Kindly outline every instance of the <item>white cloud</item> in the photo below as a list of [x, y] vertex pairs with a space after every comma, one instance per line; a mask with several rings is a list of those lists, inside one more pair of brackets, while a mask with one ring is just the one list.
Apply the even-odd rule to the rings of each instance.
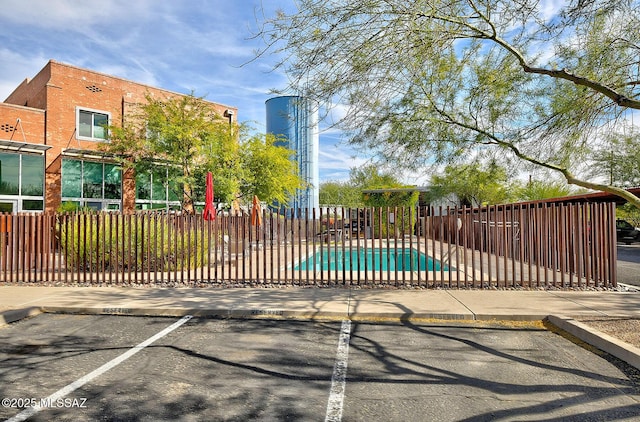
[[[210, 100], [238, 108], [240, 121], [251, 121], [258, 132], [265, 132], [265, 101], [273, 96], [269, 91], [286, 87], [288, 77], [280, 71], [271, 71], [277, 58], [269, 55], [252, 60], [255, 50], [263, 46], [260, 39], [251, 39], [257, 27], [255, 9], [265, 6], [267, 16], [272, 16], [277, 8], [294, 8], [294, 0], [244, 0], [240, 2], [205, 0], [187, 2], [170, 0], [104, 0], [99, 3], [73, 0], [4, 0], [0, 13], [0, 61], [5, 64], [0, 67], [0, 100], [4, 100], [24, 79], [34, 77], [50, 59], [176, 92], [193, 92]], [[320, 169], [322, 180], [347, 179], [350, 168], [364, 163], [365, 159], [353, 158], [356, 152], [338, 142], [338, 131], [323, 122], [320, 138]], [[333, 123], [345, 115], [346, 107], [337, 104], [328, 115]]]
[[541, 0], [538, 6], [542, 19], [546, 22], [550, 21], [557, 17], [559, 12], [568, 5], [568, 1], [564, 0]]
[[0, 48], [0, 62], [4, 64], [0, 68], [0, 101], [6, 99], [15, 89], [21, 83], [28, 78], [32, 78], [44, 65], [49, 59], [39, 54], [31, 56], [24, 55], [17, 51], [12, 50], [8, 48]]
[[132, 20], [144, 16], [149, 16], [153, 10], [155, 2], [143, 0], [130, 1], [126, 0], [103, 0], [99, 3], [87, 1], [83, 2], [72, 0], [4, 0], [0, 13], [0, 20], [8, 21], [22, 25], [50, 29], [67, 30], [71, 24], [75, 30], [91, 28], [98, 24], [107, 24], [116, 20]]

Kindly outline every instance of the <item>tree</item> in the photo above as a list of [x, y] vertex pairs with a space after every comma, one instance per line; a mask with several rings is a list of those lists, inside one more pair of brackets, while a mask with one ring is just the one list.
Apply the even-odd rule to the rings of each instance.
[[291, 159], [293, 152], [286, 148], [276, 145], [277, 138], [269, 133], [264, 139], [256, 134], [242, 144], [241, 159], [244, 176], [240, 184], [241, 197], [247, 198], [245, 202], [250, 202], [254, 195], [269, 205], [275, 206], [277, 204], [287, 203], [294, 194], [296, 190], [305, 188], [302, 180], [299, 176], [297, 163]]
[[246, 125], [232, 125], [214, 112], [210, 103], [192, 94], [161, 99], [146, 95], [146, 103], [138, 105], [137, 111], [128, 115], [122, 127], [110, 127], [110, 142], [102, 145], [103, 149], [118, 156], [124, 168], [132, 168], [138, 173], [146, 173], [161, 164], [169, 168], [170, 186], [180, 186], [183, 211], [192, 213], [195, 200], [204, 200], [205, 178], [208, 171], [214, 174], [215, 198], [220, 202], [229, 203], [234, 200], [246, 198], [245, 202], [251, 202], [253, 195], [270, 204], [276, 201], [281, 201], [302, 185], [294, 162], [290, 160], [292, 152], [285, 148], [275, 146], [271, 137], [264, 140], [257, 135], [251, 135], [251, 129]]
[[629, 133], [617, 134], [608, 134], [606, 143], [596, 158], [593, 175], [604, 177], [612, 185], [623, 187], [635, 187], [640, 185], [640, 132], [633, 127]]
[[562, 197], [571, 195], [574, 191], [567, 185], [558, 181], [548, 180], [530, 180], [525, 184], [515, 188], [515, 193], [517, 200], [526, 201], [541, 200], [545, 199]]
[[361, 189], [354, 185], [349, 181], [329, 181], [320, 184], [319, 195], [319, 201], [320, 205], [336, 205], [351, 208], [363, 207], [362, 194]]
[[444, 167], [444, 175], [433, 175], [430, 180], [431, 185], [427, 197], [430, 202], [440, 199], [455, 197], [457, 200], [455, 205], [461, 204], [465, 206], [478, 206], [504, 203], [514, 199], [513, 191], [506, 170], [494, 163], [490, 163], [485, 169], [478, 163]]
[[337, 0], [333, 1], [299, 0], [294, 14], [280, 13], [264, 22], [260, 35], [267, 41], [264, 52], [275, 51], [284, 58], [277, 66], [290, 74], [290, 90], [324, 104], [342, 103], [349, 109], [341, 123], [353, 144], [376, 152], [380, 158], [415, 169], [426, 164], [455, 162], [491, 155], [506, 167], [519, 160], [560, 173], [569, 184], [617, 194], [640, 208], [640, 199], [620, 187], [580, 174], [608, 147], [603, 132], [618, 130], [632, 111], [640, 109], [640, 68], [637, 61], [640, 50], [640, 5], [638, 0], [569, 0], [557, 3], [534, 0]]
[[[380, 166], [371, 164], [356, 168], [352, 168], [350, 172], [350, 183], [360, 191], [363, 206], [380, 208], [380, 224], [373, 224], [373, 236], [386, 236], [389, 223], [394, 229], [402, 224], [409, 232], [415, 223], [416, 215], [413, 211], [419, 200], [419, 193], [414, 186], [408, 186], [400, 182], [391, 172], [382, 170]], [[365, 192], [368, 190], [376, 192]], [[399, 212], [396, 207], [400, 208]]]

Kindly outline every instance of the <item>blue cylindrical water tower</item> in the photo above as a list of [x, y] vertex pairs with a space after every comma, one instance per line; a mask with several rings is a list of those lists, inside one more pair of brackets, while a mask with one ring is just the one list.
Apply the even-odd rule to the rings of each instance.
[[306, 189], [297, 191], [295, 196], [289, 204], [281, 205], [294, 209], [297, 214], [297, 209], [306, 210], [317, 209], [319, 205], [319, 173], [318, 160], [319, 146], [318, 113], [311, 101], [299, 96], [281, 96], [266, 100], [266, 132], [281, 138], [279, 144], [295, 152], [294, 158], [298, 164], [299, 173], [307, 185]]

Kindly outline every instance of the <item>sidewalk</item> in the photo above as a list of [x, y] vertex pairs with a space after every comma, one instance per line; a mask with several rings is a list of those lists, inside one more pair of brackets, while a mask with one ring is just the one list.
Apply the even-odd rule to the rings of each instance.
[[548, 318], [550, 322], [588, 342], [640, 368], [640, 350], [588, 327], [570, 318], [584, 316], [607, 316], [640, 318], [640, 292], [534, 291], [430, 290], [385, 290], [334, 288], [210, 289], [202, 288], [50, 287], [0, 286], [0, 325], [43, 312], [164, 316], [178, 316], [187, 315], [215, 317], [254, 318], [267, 317], [313, 319], [322, 318], [364, 320], [435, 319], [456, 320], [541, 320]]

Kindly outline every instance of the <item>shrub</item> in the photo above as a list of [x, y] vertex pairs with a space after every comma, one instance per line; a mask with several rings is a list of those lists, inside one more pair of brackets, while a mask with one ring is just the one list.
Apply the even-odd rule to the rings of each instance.
[[208, 240], [202, 243], [204, 226], [196, 224], [185, 224], [189, 216], [166, 216], [151, 219], [151, 215], [131, 215], [96, 213], [75, 213], [61, 215], [59, 219], [59, 239], [68, 269], [87, 271], [177, 271], [197, 268], [203, 265], [203, 260], [208, 258]]

